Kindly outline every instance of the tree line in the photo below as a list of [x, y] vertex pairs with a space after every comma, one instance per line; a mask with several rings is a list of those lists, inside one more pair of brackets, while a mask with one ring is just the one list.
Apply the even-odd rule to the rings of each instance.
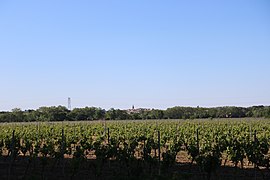
[[159, 119], [188, 119], [221, 118], [236, 118], [251, 117], [270, 118], [270, 106], [264, 106], [240, 107], [231, 106], [223, 107], [208, 108], [200, 107], [182, 107], [178, 106], [166, 109], [166, 110], [153, 109], [149, 110], [145, 109], [141, 109], [135, 112], [130, 111], [111, 108], [112, 109], [107, 110], [100, 108], [95, 107], [75, 108], [70, 111], [66, 107], [62, 106], [53, 106], [51, 107], [41, 107], [36, 110], [27, 110], [23, 111], [20, 109], [16, 108], [9, 112], [0, 112], [0, 122], [18, 122], [53, 121], [75, 121], [98, 120], [104, 119], [109, 120], [132, 120]]

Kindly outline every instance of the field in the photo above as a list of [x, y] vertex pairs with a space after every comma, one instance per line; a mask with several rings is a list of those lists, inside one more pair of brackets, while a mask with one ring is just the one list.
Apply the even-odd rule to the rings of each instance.
[[230, 179], [234, 178], [239, 179], [266, 179], [270, 178], [269, 166], [270, 120], [264, 119], [215, 119], [211, 120], [166, 120], [122, 121], [106, 121], [47, 123], [24, 123], [0, 124], [0, 179], [118, 179]]

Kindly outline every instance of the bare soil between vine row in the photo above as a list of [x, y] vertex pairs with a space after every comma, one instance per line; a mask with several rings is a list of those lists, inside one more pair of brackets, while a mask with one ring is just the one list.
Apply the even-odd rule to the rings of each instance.
[[[138, 160], [133, 162], [128, 165], [120, 163], [114, 160], [109, 161], [105, 161], [103, 165], [98, 162], [93, 155], [78, 163], [76, 170], [74, 164], [72, 157], [66, 156], [63, 160], [59, 160], [51, 158], [46, 158], [46, 165], [42, 167], [42, 158], [40, 157], [30, 159], [29, 157], [18, 156], [13, 163], [10, 157], [0, 157], [0, 180], [16, 180], [45, 179], [43, 180], [56, 179], [60, 180], [69, 179], [91, 180], [94, 179], [100, 180], [119, 179], [152, 179], [150, 180], [159, 179], [188, 179], [192, 180], [207, 179], [207, 175], [201, 171], [199, 167], [195, 163], [191, 165], [190, 160], [186, 152], [181, 151], [177, 156], [175, 165], [165, 170], [158, 165], [151, 166], [143, 161]], [[270, 179], [270, 170], [263, 168], [256, 169], [246, 161], [244, 163], [244, 167], [236, 167], [230, 162], [228, 160], [224, 166], [224, 159], [221, 167], [217, 169], [216, 173], [211, 175], [211, 179], [229, 180], [233, 179], [262, 180]]]

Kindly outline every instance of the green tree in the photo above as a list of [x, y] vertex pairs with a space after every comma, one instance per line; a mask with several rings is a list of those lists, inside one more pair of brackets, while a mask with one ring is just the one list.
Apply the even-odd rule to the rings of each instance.
[[69, 111], [66, 107], [62, 106], [54, 106], [50, 107], [41, 107], [37, 110], [39, 113], [39, 117], [38, 117], [40, 121], [62, 121], [67, 120], [67, 115], [69, 112]]

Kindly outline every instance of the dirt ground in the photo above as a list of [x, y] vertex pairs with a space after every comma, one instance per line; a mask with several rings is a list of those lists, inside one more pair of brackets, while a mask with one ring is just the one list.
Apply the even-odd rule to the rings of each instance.
[[[116, 179], [152, 179], [150, 180], [159, 179], [188, 179], [192, 180], [201, 179], [207, 179], [207, 175], [201, 171], [199, 167], [195, 164], [191, 165], [189, 158], [185, 152], [180, 152], [177, 157], [177, 163], [171, 167], [165, 169], [158, 165], [159, 164], [151, 165], [139, 160], [134, 161], [127, 164], [118, 162], [113, 160], [101, 162], [93, 158], [78, 160], [74, 160], [67, 157], [64, 159], [39, 158], [32, 158], [20, 156], [13, 161], [8, 157], [0, 157], [0, 179], [3, 180], [7, 179], [12, 180], [28, 179], [30, 180], [41, 179], [45, 180], [54, 179], [62, 180], [67, 179], [71, 179], [89, 180], [95, 179], [99, 180]], [[212, 174], [210, 179], [218, 179], [222, 180], [241, 179], [253, 180], [255, 179], [259, 180], [270, 179], [270, 171], [262, 168], [258, 169], [254, 169], [252, 165], [248, 165], [246, 161], [243, 169], [239, 167], [235, 168], [230, 162], [226, 162], [226, 166], [222, 165], [214, 174]]]

